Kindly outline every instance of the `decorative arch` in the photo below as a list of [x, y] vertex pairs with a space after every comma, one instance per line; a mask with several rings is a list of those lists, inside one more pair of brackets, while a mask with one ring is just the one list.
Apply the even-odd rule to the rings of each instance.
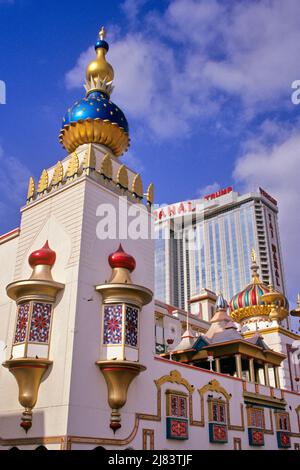
[[214, 392], [216, 392], [222, 394], [225, 398], [228, 403], [231, 398], [231, 394], [228, 393], [220, 384], [216, 379], [213, 379], [200, 389], [198, 389], [200, 396], [204, 396], [205, 393], [209, 391]]
[[170, 372], [170, 375], [165, 375], [158, 379], [154, 381], [159, 391], [161, 387], [164, 383], [175, 383], [179, 385], [183, 385], [188, 391], [191, 395], [193, 393], [195, 389], [193, 385], [190, 384], [187, 380], [182, 377], [179, 371], [175, 370], [174, 370]]

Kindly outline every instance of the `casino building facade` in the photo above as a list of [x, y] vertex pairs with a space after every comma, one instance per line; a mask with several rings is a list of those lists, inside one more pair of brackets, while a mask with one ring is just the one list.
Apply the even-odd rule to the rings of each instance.
[[190, 309], [190, 299], [205, 289], [215, 292], [221, 292], [229, 302], [234, 293], [251, 281], [249, 252], [254, 248], [257, 254], [257, 259], [261, 269], [261, 279], [267, 284], [271, 283], [282, 292], [285, 293], [285, 283], [278, 224], [278, 203], [260, 187], [257, 192], [241, 195], [230, 187], [196, 200], [182, 202], [159, 208], [154, 211], [156, 238], [155, 265], [155, 296], [160, 300], [183, 309]]
[[[122, 155], [130, 144], [128, 124], [124, 113], [111, 101], [114, 73], [106, 58], [109, 47], [102, 27], [96, 46], [96, 58], [87, 67], [85, 95], [67, 110], [59, 137], [67, 155], [50, 168], [42, 170], [38, 182], [30, 177], [27, 197], [21, 210], [21, 227], [0, 237], [0, 449], [9, 449], [90, 450], [97, 448], [177, 451], [196, 449], [218, 450], [241, 449], [300, 449], [299, 336], [288, 328], [289, 315], [300, 316], [300, 303], [291, 313], [283, 291], [283, 279], [279, 271], [279, 284], [266, 285], [260, 275], [264, 276], [263, 251], [257, 243], [259, 257], [253, 252], [243, 256], [238, 265], [242, 272], [229, 306], [222, 294], [217, 296], [209, 290], [193, 299], [193, 310], [190, 314], [154, 299], [154, 257], [155, 245], [153, 237], [123, 238], [118, 235], [105, 237], [99, 229], [99, 208], [113, 208], [117, 220], [130, 210], [138, 213], [144, 224], [153, 229], [154, 184], [144, 185], [142, 176], [122, 163]], [[245, 202], [244, 209], [263, 213], [270, 205], [264, 197]], [[250, 237], [244, 251], [252, 249], [254, 241]], [[218, 258], [211, 257], [211, 263], [218, 263]]]

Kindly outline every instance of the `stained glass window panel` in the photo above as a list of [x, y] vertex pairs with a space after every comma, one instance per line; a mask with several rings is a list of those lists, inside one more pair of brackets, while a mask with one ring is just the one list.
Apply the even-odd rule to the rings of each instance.
[[31, 317], [29, 338], [29, 342], [40, 343], [49, 343], [50, 327], [51, 323], [52, 305], [47, 303], [37, 303], [39, 302], [33, 304], [33, 308]]
[[26, 339], [26, 335], [28, 320], [30, 303], [24, 303], [19, 305], [18, 304], [17, 317], [16, 329], [15, 331], [14, 344], [18, 344], [24, 342]]
[[108, 305], [104, 307], [104, 329], [103, 344], [122, 344], [122, 305]]
[[126, 305], [126, 312], [125, 333], [125, 344], [130, 346], [137, 347], [138, 345], [138, 314], [139, 312], [137, 308], [130, 306]]

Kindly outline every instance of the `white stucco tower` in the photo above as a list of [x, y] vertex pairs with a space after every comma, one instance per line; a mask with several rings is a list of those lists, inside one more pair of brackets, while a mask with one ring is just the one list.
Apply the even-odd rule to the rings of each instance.
[[[134, 413], [130, 419], [130, 409], [134, 409], [142, 398], [135, 393], [135, 388], [147, 373], [147, 365], [151, 359], [154, 341], [154, 321], [152, 297], [154, 274], [154, 243], [150, 235], [152, 228], [151, 206], [153, 202], [153, 185], [144, 193], [141, 176], [125, 166], [119, 158], [129, 145], [128, 125], [124, 114], [110, 99], [114, 71], [105, 58], [108, 48], [103, 28], [96, 44], [97, 58], [87, 68], [86, 96], [69, 109], [64, 119], [60, 140], [69, 153], [65, 159], [49, 169], [43, 171], [37, 185], [30, 179], [26, 205], [21, 210], [22, 215], [19, 236], [7, 242], [0, 252], [1, 258], [6, 260], [5, 285], [1, 284], [0, 301], [0, 319], [1, 339], [5, 345], [4, 367], [0, 367], [0, 381], [1, 437], [9, 441], [26, 437], [34, 439], [35, 444], [41, 436], [57, 436], [54, 440], [49, 440], [50, 447], [67, 446], [59, 436], [103, 436], [101, 442], [115, 438], [116, 430], [121, 438], [133, 427]], [[122, 420], [123, 412], [128, 416], [126, 420]]]

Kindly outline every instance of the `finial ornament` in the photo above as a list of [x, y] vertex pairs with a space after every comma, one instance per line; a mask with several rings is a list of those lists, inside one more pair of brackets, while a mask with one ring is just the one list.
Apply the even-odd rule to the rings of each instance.
[[86, 85], [85, 87], [88, 94], [96, 90], [101, 91], [105, 93], [109, 96], [113, 89], [112, 82], [114, 78], [114, 72], [113, 68], [106, 60], [106, 55], [108, 51], [109, 47], [108, 43], [104, 39], [106, 36], [106, 31], [102, 25], [99, 35], [100, 40], [97, 41], [95, 48], [97, 56], [93, 61], [89, 63], [86, 72]]
[[104, 27], [105, 26], [102, 26], [99, 32], [99, 37], [102, 42], [106, 37], [106, 31]]
[[257, 261], [256, 253], [254, 249], [255, 248], [252, 248], [251, 253], [251, 259], [252, 265], [251, 263], [252, 278], [254, 283], [259, 283], [260, 281], [258, 273], [258, 270], [259, 268], [256, 261]]
[[255, 263], [257, 259], [256, 256], [256, 252], [254, 248], [252, 248], [251, 253], [251, 260], [254, 264]]

